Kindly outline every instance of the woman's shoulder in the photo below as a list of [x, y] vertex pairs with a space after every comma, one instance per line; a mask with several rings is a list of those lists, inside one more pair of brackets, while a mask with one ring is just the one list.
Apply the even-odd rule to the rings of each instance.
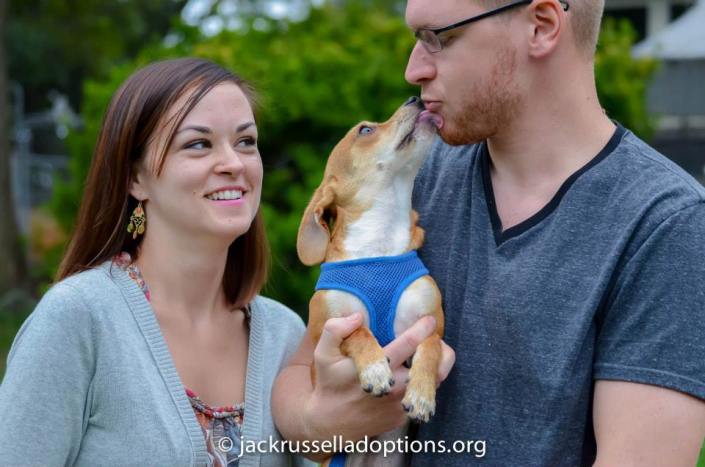
[[59, 281], [52, 285], [42, 298], [42, 301], [61, 302], [66, 300], [84, 302], [88, 304], [96, 300], [106, 299], [106, 295], [111, 295], [119, 290], [112, 276], [113, 272], [108, 262], [97, 266], [71, 275]]
[[278, 301], [264, 296], [258, 295], [251, 304], [251, 313], [260, 313], [264, 319], [273, 324], [278, 323], [285, 328], [294, 328], [299, 329], [303, 332], [305, 326], [301, 316], [285, 305]]
[[68, 277], [57, 282], [50, 287], [24, 322], [15, 336], [9, 357], [12, 357], [21, 343], [34, 343], [30, 347], [39, 342], [45, 343], [40, 348], [64, 349], [69, 346], [73, 345], [77, 348], [82, 348], [93, 339], [95, 323], [94, 311], [102, 308], [95, 305], [96, 297], [103, 301], [107, 295], [106, 291], [107, 277], [103, 271], [91, 269]]
[[112, 276], [108, 262], [99, 266], [74, 274], [55, 283], [46, 291], [33, 311], [27, 319], [27, 323], [33, 321], [41, 321], [45, 326], [47, 321], [65, 326], [61, 323], [72, 323], [73, 326], [92, 325], [97, 316], [110, 312], [117, 303], [122, 303], [120, 290]]
[[301, 317], [288, 307], [273, 299], [261, 296], [257, 296], [251, 303], [250, 336], [250, 350], [256, 358], [264, 358], [268, 363], [262, 367], [264, 372], [268, 375], [264, 380], [272, 381], [276, 375], [296, 351], [304, 337], [305, 331], [305, 326]]
[[286, 347], [297, 346], [305, 332], [305, 326], [301, 317], [291, 309], [285, 305], [273, 299], [262, 296], [258, 296], [251, 302], [251, 325], [261, 329], [263, 337], [271, 342], [282, 344]]

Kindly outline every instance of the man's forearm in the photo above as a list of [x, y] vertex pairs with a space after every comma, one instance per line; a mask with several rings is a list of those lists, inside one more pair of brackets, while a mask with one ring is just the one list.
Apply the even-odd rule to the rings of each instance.
[[273, 389], [272, 400], [272, 411], [276, 427], [286, 439], [295, 440], [310, 439], [307, 431], [302, 413], [307, 404], [313, 390], [310, 378], [310, 367], [303, 364], [291, 364], [282, 370], [278, 376]]
[[[273, 389], [272, 400], [272, 413], [277, 428], [284, 438], [293, 441], [299, 441], [316, 439], [307, 428], [304, 413], [313, 390], [310, 377], [310, 366], [300, 363], [287, 366], [278, 376]], [[308, 453], [304, 456], [316, 462], [321, 462], [330, 456], [330, 454], [318, 453]]]

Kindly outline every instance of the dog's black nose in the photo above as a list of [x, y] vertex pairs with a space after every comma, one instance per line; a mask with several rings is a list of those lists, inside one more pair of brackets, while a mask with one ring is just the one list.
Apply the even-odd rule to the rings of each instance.
[[412, 105], [416, 105], [417, 107], [422, 108], [424, 107], [423, 103], [421, 100], [418, 96], [411, 96], [404, 104], [404, 106]]

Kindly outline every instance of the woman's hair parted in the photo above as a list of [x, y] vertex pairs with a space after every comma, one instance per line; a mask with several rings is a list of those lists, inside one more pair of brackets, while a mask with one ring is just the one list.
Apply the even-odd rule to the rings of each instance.
[[[56, 276], [57, 281], [100, 264], [124, 250], [136, 259], [141, 236], [134, 241], [126, 229], [130, 215], [138, 203], [129, 192], [140, 159], [144, 156], [147, 146], [162, 123], [169, 125], [168, 138], [156, 162], [156, 174], [161, 173], [168, 148], [180, 123], [205, 94], [221, 82], [233, 82], [243, 91], [254, 111], [256, 106], [254, 89], [243, 79], [220, 66], [207, 60], [195, 58], [183, 58], [156, 62], [137, 71], [126, 80], [113, 96], [104, 117], [87, 178], [74, 232]], [[261, 212], [259, 209], [249, 229], [229, 246], [223, 282], [224, 291], [228, 302], [238, 307], [246, 305], [261, 289], [267, 278], [269, 254]], [[187, 96], [187, 101], [169, 122], [165, 122], [167, 112], [181, 96]]]

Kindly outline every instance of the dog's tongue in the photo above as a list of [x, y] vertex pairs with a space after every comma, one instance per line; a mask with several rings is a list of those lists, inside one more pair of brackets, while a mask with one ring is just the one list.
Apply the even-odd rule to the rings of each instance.
[[436, 128], [440, 130], [444, 124], [442, 116], [436, 113], [432, 112], [428, 110], [423, 110], [420, 114], [418, 118], [419, 122], [429, 121], [433, 123], [436, 127]]

